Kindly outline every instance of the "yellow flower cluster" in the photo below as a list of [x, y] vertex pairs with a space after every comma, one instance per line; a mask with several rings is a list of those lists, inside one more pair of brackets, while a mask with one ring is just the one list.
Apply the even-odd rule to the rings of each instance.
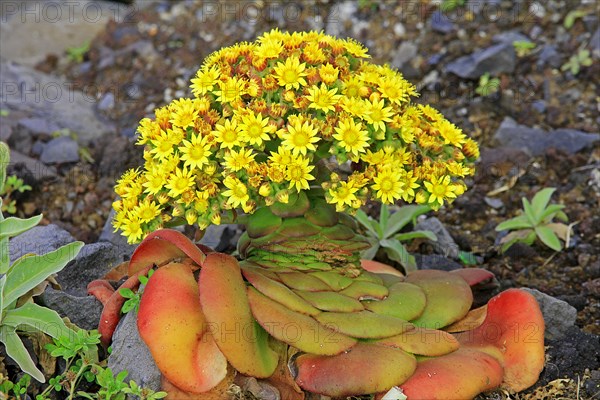
[[[120, 198], [113, 204], [116, 211], [115, 226], [132, 242], [137, 242], [148, 232], [176, 222], [196, 223], [202, 230], [210, 224], [219, 224], [222, 217], [235, 215], [236, 208], [250, 214], [259, 206], [288, 201], [290, 194], [319, 186], [325, 189], [325, 199], [339, 210], [353, 212], [371, 198], [390, 204], [399, 200], [429, 204], [434, 210], [466, 191], [463, 177], [474, 174], [473, 163], [479, 156], [478, 145], [432, 107], [411, 103], [411, 97], [417, 96], [416, 88], [390, 67], [370, 64], [366, 48], [352, 39], [341, 40], [318, 32], [299, 32], [289, 33], [272, 30], [251, 43], [240, 43], [211, 54], [191, 81], [192, 98], [179, 99], [155, 111], [155, 119], [144, 118], [140, 123], [138, 144], [145, 146], [143, 168], [126, 172], [118, 181], [115, 189]], [[328, 170], [325, 165], [350, 163], [352, 173], [344, 175]]]

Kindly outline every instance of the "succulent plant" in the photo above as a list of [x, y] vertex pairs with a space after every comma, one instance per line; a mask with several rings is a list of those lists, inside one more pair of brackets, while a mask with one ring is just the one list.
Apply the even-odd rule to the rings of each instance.
[[[134, 289], [136, 279], [154, 267], [139, 303], [138, 330], [164, 377], [164, 386], [174, 399], [201, 393], [203, 399], [222, 399], [237, 373], [266, 380], [280, 390], [283, 399], [304, 399], [304, 391], [335, 397], [383, 393], [397, 386], [414, 398], [470, 397], [501, 384], [518, 391], [535, 383], [544, 363], [543, 320], [535, 299], [523, 291], [506, 291], [490, 301], [488, 308], [472, 310], [473, 296], [470, 285], [494, 277], [491, 273], [475, 268], [456, 272], [416, 271], [403, 275], [392, 267], [373, 261], [362, 261], [360, 255], [371, 243], [357, 232], [357, 222], [351, 215], [370, 199], [390, 204], [400, 200], [426, 205], [435, 211], [465, 191], [464, 177], [472, 175], [479, 152], [477, 144], [433, 108], [409, 102], [416, 90], [396, 70], [367, 63], [367, 50], [352, 39], [342, 40], [320, 33], [283, 33], [273, 29], [253, 43], [241, 43], [210, 55], [191, 83], [195, 99], [180, 99], [156, 111], [156, 120], [145, 119], [140, 123], [138, 144], [144, 145], [145, 168], [127, 171], [116, 184], [115, 225], [132, 243], [143, 239], [129, 262], [130, 289]], [[243, 223], [247, 229], [238, 242], [240, 260], [195, 244], [178, 231], [164, 228], [184, 223], [202, 228], [227, 220]], [[96, 281], [98, 294], [108, 298], [101, 324], [104, 343], [109, 344], [124, 298]], [[348, 164], [345, 174], [335, 170], [336, 165]], [[521, 333], [526, 327], [538, 329], [527, 335]]]

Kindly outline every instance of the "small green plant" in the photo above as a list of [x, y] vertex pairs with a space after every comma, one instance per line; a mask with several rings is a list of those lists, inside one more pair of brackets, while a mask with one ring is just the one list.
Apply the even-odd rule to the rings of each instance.
[[524, 197], [522, 199], [524, 213], [518, 216], [501, 223], [496, 227], [496, 231], [502, 231], [507, 230], [512, 231], [501, 240], [501, 251], [504, 252], [515, 243], [520, 242], [524, 243], [531, 246], [537, 238], [548, 247], [559, 252], [562, 248], [559, 238], [567, 242], [570, 235], [570, 226], [562, 223], [553, 222], [554, 217], [564, 222], [568, 222], [568, 218], [562, 210], [565, 205], [555, 204], [548, 204], [555, 188], [545, 188], [535, 194], [531, 202]]
[[442, 12], [450, 12], [456, 9], [456, 8], [464, 6], [466, 2], [466, 0], [443, 0], [441, 4], [440, 8]]
[[[16, 236], [34, 227], [40, 222], [42, 214], [28, 219], [21, 219], [13, 217], [5, 218], [0, 210], [0, 340], [5, 346], [7, 355], [17, 363], [22, 370], [40, 382], [45, 382], [44, 374], [38, 369], [18, 334], [21, 333], [41, 332], [53, 337], [64, 336], [68, 337], [75, 333], [68, 328], [58, 314], [54, 311], [36, 304], [32, 300], [32, 291], [49, 277], [63, 269], [78, 253], [83, 245], [83, 242], [74, 242], [44, 255], [27, 254], [11, 263], [9, 259], [9, 238]], [[5, 187], [6, 167], [9, 162], [9, 153], [6, 145], [0, 142], [0, 193]]]
[[563, 22], [563, 26], [567, 29], [568, 29], [572, 28], [576, 20], [583, 17], [587, 15], [586, 11], [580, 10], [571, 10], [566, 16]]
[[88, 41], [79, 46], [80, 47], [73, 47], [67, 48], [67, 55], [70, 60], [77, 63], [82, 63], [84, 59], [85, 54], [89, 51], [90, 47], [90, 42]]
[[573, 75], [577, 75], [580, 71], [582, 66], [591, 66], [593, 61], [590, 56], [590, 51], [586, 49], [580, 49], [576, 54], [572, 55], [566, 63], [561, 66], [561, 71], [570, 71]]
[[23, 180], [14, 175], [10, 175], [12, 176], [7, 177], [5, 183], [3, 187], [0, 191], [0, 196], [3, 200], [2, 207], [1, 211], [10, 214], [15, 214], [17, 210], [16, 205], [16, 200], [11, 198], [11, 195], [16, 192], [22, 193], [26, 191], [31, 191], [32, 189], [30, 185], [26, 185]]
[[401, 241], [405, 241], [420, 238], [425, 238], [433, 241], [437, 241], [436, 235], [430, 231], [415, 231], [400, 233], [409, 223], [415, 224], [417, 217], [431, 210], [427, 205], [407, 205], [402, 207], [396, 212], [391, 214], [387, 205], [382, 204], [380, 214], [379, 221], [372, 219], [363, 210], [358, 210], [355, 217], [360, 224], [366, 229], [367, 238], [371, 244], [370, 248], [361, 253], [362, 259], [374, 259], [381, 248], [388, 258], [401, 264], [406, 272], [411, 271], [416, 269], [416, 262], [414, 256], [410, 255]]
[[536, 44], [532, 42], [525, 40], [521, 40], [523, 41], [515, 41], [513, 42], [513, 46], [515, 50], [518, 57], [523, 57], [528, 55], [536, 48]]
[[[122, 313], [127, 313], [135, 309], [136, 313], [139, 309], [139, 305], [141, 300], [141, 296], [143, 292], [142, 288], [136, 292], [128, 288], [123, 288], [119, 290], [121, 296], [127, 299], [124, 303], [121, 309]], [[155, 271], [151, 269], [146, 276], [140, 276], [139, 278], [141, 285], [146, 285], [149, 279]]]
[[475, 90], [476, 93], [482, 96], [487, 96], [492, 94], [498, 91], [500, 86], [500, 82], [499, 78], [491, 78], [489, 73], [486, 73], [480, 77], [479, 81], [478, 86]]

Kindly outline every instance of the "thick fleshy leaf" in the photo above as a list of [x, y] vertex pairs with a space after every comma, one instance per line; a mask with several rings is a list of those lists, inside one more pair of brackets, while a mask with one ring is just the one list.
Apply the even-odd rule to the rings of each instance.
[[348, 240], [353, 238], [357, 235], [352, 229], [344, 225], [337, 224], [339, 225], [323, 229], [320, 233], [326, 238], [332, 240]]
[[381, 277], [382, 274], [370, 272], [371, 271], [362, 271], [361, 274], [354, 278], [355, 281], [361, 281], [374, 283], [379, 285], [383, 285], [383, 280]]
[[460, 399], [471, 399], [481, 392], [497, 387], [502, 381], [502, 367], [497, 360], [487, 354], [474, 350], [460, 348], [454, 352], [443, 356], [419, 361], [415, 372], [407, 381], [400, 385], [403, 392], [410, 400], [437, 400]]
[[284, 204], [285, 203], [275, 202], [270, 208], [273, 213], [281, 217], [286, 218], [301, 216], [309, 209], [310, 203], [304, 191], [297, 193], [290, 193], [288, 203]]
[[495, 275], [491, 272], [482, 268], [464, 268], [455, 270], [449, 272], [460, 276], [471, 286], [478, 284], [485, 281], [494, 279]]
[[169, 229], [162, 229], [150, 233], [138, 246], [133, 254], [129, 264], [129, 276], [131, 276], [141, 269], [154, 264], [159, 266], [171, 260], [182, 257], [186, 255], [196, 262], [200, 267], [203, 263], [205, 255], [191, 240], [181, 233], [175, 230]]
[[439, 329], [463, 318], [469, 311], [473, 300], [473, 296], [470, 287], [462, 277], [448, 272], [435, 270], [421, 270], [410, 273], [406, 278], [406, 282], [419, 286], [425, 293], [427, 302], [425, 309], [419, 317], [411, 322], [420, 327], [435, 329]]
[[443, 331], [415, 327], [412, 329], [408, 330], [401, 334], [377, 340], [376, 343], [383, 345], [399, 348], [409, 353], [426, 356], [441, 356], [452, 352], [458, 349], [460, 343], [451, 334]]
[[271, 234], [281, 226], [282, 222], [282, 218], [272, 213], [269, 207], [261, 207], [252, 214], [248, 216], [249, 220], [246, 229], [250, 238], [259, 238]]
[[332, 289], [331, 287], [327, 285], [324, 281], [308, 274], [300, 272], [290, 272], [288, 273], [279, 273], [278, 275], [284, 284], [292, 289], [308, 291], [328, 291]]
[[148, 347], [161, 373], [172, 383], [184, 391], [199, 393], [210, 390], [227, 376], [227, 360], [216, 344], [208, 328], [209, 326], [201, 310], [198, 285], [189, 266], [177, 263], [171, 263], [157, 270], [149, 280], [142, 296], [138, 316], [138, 329], [141, 337]]
[[324, 311], [347, 312], [354, 312], [364, 310], [364, 308], [360, 301], [355, 299], [338, 293], [329, 291], [314, 292], [306, 291], [294, 291], [302, 298], [317, 308]]
[[416, 362], [415, 357], [399, 349], [367, 343], [358, 343], [354, 348], [336, 356], [319, 356], [311, 354], [303, 354], [296, 358], [295, 363], [297, 370], [296, 382], [305, 390], [315, 393], [337, 398], [379, 392], [401, 384], [415, 372]]
[[316, 200], [311, 200], [311, 207], [304, 215], [305, 218], [312, 223], [318, 226], [325, 227], [330, 227], [335, 225], [338, 223], [338, 219], [337, 214], [332, 206], [328, 204], [323, 201], [319, 201], [315, 199]]
[[284, 221], [277, 231], [277, 233], [288, 238], [306, 237], [315, 235], [319, 233], [321, 228], [314, 225], [302, 217], [297, 218], [293, 218], [284, 220]]
[[273, 373], [278, 363], [278, 355], [268, 347], [268, 335], [255, 321], [251, 313], [240, 268], [236, 259], [228, 255], [220, 253], [211, 253], [206, 258], [200, 273], [199, 283], [200, 301], [203, 312], [209, 324], [209, 328], [219, 348], [235, 369], [241, 373], [259, 378], [266, 378]]
[[386, 264], [382, 263], [372, 260], [366, 260], [362, 259], [361, 264], [362, 268], [370, 272], [378, 274], [385, 274], [394, 275], [400, 277], [405, 277], [402, 273], [396, 269]]
[[376, 339], [388, 337], [400, 334], [412, 328], [414, 326], [407, 321], [397, 318], [373, 313], [369, 311], [362, 311], [353, 313], [331, 312], [324, 312], [313, 317], [322, 324], [335, 331], [357, 338]]
[[344, 289], [353, 283], [352, 279], [337, 272], [333, 271], [320, 271], [316, 272], [310, 273], [308, 274], [321, 280], [335, 291], [343, 290]]
[[413, 320], [422, 314], [426, 306], [426, 297], [424, 291], [418, 286], [404, 282], [399, 282], [389, 287], [389, 294], [384, 300], [372, 300], [363, 302], [365, 308], [378, 314], [394, 316], [408, 321]]
[[487, 305], [470, 310], [465, 317], [458, 321], [444, 328], [444, 331], [452, 333], [462, 332], [472, 330], [480, 326], [484, 321], [487, 314]]
[[263, 295], [254, 288], [248, 287], [247, 292], [251, 309], [254, 316], [265, 330], [272, 336], [279, 340], [297, 348], [304, 352], [323, 355], [333, 355], [338, 354], [352, 347], [357, 343], [355, 339], [334, 331], [320, 324], [311, 317], [295, 312]]
[[315, 315], [321, 312], [319, 310], [303, 299], [282, 283], [276, 281], [268, 278], [260, 273], [259, 271], [250, 267], [244, 266], [242, 268], [242, 272], [245, 278], [259, 291], [273, 300], [283, 305], [293, 311], [308, 315]]
[[387, 288], [383, 285], [365, 281], [356, 281], [345, 289], [338, 293], [360, 300], [365, 299], [382, 299], [386, 297], [389, 293]]
[[515, 391], [520, 391], [534, 384], [537, 380], [544, 365], [544, 321], [538, 303], [530, 293], [517, 289], [509, 289], [499, 294], [490, 300], [488, 304], [486, 317], [482, 325], [471, 331], [461, 333], [456, 336], [462, 346], [477, 349], [498, 358], [504, 369], [503, 385]]

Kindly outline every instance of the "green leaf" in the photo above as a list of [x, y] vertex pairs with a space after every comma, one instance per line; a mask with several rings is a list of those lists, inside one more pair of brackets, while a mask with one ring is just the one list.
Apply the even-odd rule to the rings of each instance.
[[568, 222], [568, 216], [562, 211], [558, 211], [555, 216], [555, 217], [564, 222]]
[[574, 24], [576, 20], [577, 19], [586, 16], [586, 12], [582, 10], [571, 10], [566, 16], [563, 22], [563, 25], [566, 29], [570, 29]]
[[[9, 247], [9, 237], [0, 237], [0, 274], [6, 274], [10, 268]], [[0, 214], [1, 216], [1, 211]]]
[[533, 209], [535, 217], [538, 222], [542, 220], [542, 216], [548, 204], [553, 193], [557, 189], [553, 188], [545, 188], [535, 194], [532, 200], [531, 205]]
[[382, 203], [380, 209], [379, 224], [383, 233], [386, 231], [390, 214], [389, 209], [387, 204]]
[[41, 214], [27, 219], [22, 219], [14, 217], [7, 218], [0, 222], [0, 238], [7, 237], [13, 237], [27, 231], [35, 226], [39, 223], [43, 216]]
[[562, 248], [560, 241], [556, 235], [553, 230], [546, 226], [539, 226], [535, 228], [535, 232], [539, 239], [547, 246], [552, 249], [559, 252]]
[[368, 231], [370, 233], [375, 237], [380, 238], [378, 231], [381, 231], [381, 229], [377, 223], [377, 222], [372, 219], [363, 211], [359, 209], [356, 213], [355, 218], [359, 223], [365, 227]]
[[466, 265], [477, 265], [478, 263], [477, 257], [472, 253], [470, 252], [460, 250], [458, 254], [458, 257], [461, 262]]
[[62, 336], [71, 337], [76, 334], [73, 330], [69, 329], [56, 311], [43, 307], [33, 303], [27, 303], [20, 307], [7, 311], [3, 320], [3, 324], [17, 328], [24, 325], [33, 328], [34, 330], [42, 332], [52, 337], [57, 338]]
[[384, 238], [388, 238], [403, 229], [406, 225], [412, 221], [417, 217], [430, 211], [430, 207], [426, 205], [407, 205], [402, 207], [397, 211], [390, 216], [388, 220], [388, 224], [387, 228], [384, 233]]
[[406, 272], [416, 270], [416, 263], [414, 257], [408, 253], [408, 252], [401, 242], [395, 239], [387, 239], [380, 241], [381, 246], [385, 249], [386, 253], [390, 259], [399, 263], [404, 267]]
[[537, 225], [539, 222], [536, 217], [536, 214], [530, 202], [524, 197], [522, 198], [523, 208], [523, 209], [527, 218], [531, 224], [533, 226]]
[[402, 233], [395, 235], [394, 238], [400, 241], [405, 241], [418, 238], [425, 238], [432, 241], [437, 241], [437, 236], [433, 232], [425, 230], [418, 230], [416, 231]]
[[495, 229], [496, 231], [511, 230], [531, 228], [534, 226], [530, 223], [525, 215], [521, 215], [505, 221], [504, 221], [497, 225]]
[[544, 222], [544, 221], [548, 222], [552, 220], [559, 211], [565, 207], [564, 205], [560, 204], [550, 204], [544, 211], [541, 215], [540, 217], [540, 221]]
[[10, 151], [8, 146], [4, 142], [0, 142], [0, 195], [4, 194], [4, 186], [6, 179], [6, 170], [10, 162]]
[[22, 257], [18, 260], [13, 265], [7, 275], [7, 281], [4, 290], [4, 300], [5, 304], [10, 304], [45, 280], [49, 276], [62, 270], [71, 260], [75, 258], [85, 243], [78, 241], [66, 245], [52, 252], [42, 255], [30, 255]]
[[367, 237], [367, 240], [371, 243], [371, 247], [361, 252], [361, 258], [365, 259], [370, 260], [374, 259], [380, 247], [378, 239], [371, 237]]
[[7, 280], [6, 274], [2, 274], [1, 276], [0, 274], [0, 324], [2, 323], [4, 307], [3, 294], [4, 289], [6, 282], [6, 278]]
[[5, 326], [0, 326], [0, 341], [4, 344], [7, 355], [18, 364], [22, 371], [30, 375], [39, 382], [43, 383], [45, 382], [45, 378], [43, 374], [36, 366], [27, 350], [13, 327]]

